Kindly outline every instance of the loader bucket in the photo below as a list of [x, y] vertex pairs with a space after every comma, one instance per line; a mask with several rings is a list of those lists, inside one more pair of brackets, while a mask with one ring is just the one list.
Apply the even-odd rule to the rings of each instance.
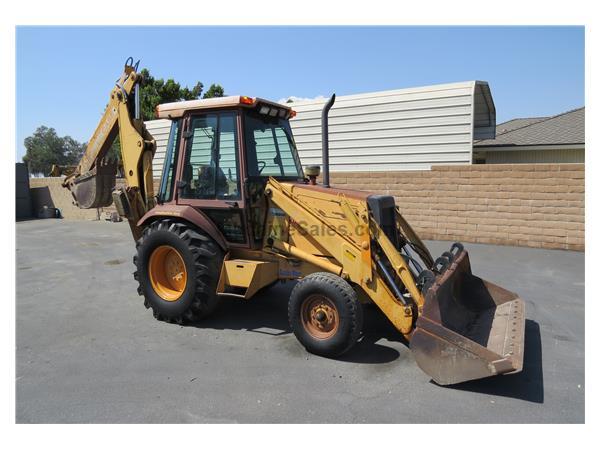
[[523, 364], [524, 334], [525, 317], [523, 301], [515, 294], [472, 274], [468, 253], [461, 248], [453, 257], [451, 263], [435, 279], [425, 294], [423, 310], [416, 323], [416, 327], [410, 341], [410, 346], [419, 367], [441, 386], [497, 375], [521, 372]]
[[93, 169], [82, 175], [76, 177], [68, 185], [77, 204], [81, 208], [86, 209], [104, 207], [109, 206], [112, 202], [112, 192], [115, 188], [116, 174], [116, 162], [106, 161], [100, 161]]

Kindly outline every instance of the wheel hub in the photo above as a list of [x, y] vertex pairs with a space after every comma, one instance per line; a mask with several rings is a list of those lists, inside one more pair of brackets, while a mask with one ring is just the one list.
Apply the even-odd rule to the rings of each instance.
[[184, 291], [187, 283], [187, 272], [182, 255], [173, 247], [167, 245], [163, 245], [156, 248], [151, 254], [148, 267], [150, 281], [154, 290], [163, 300], [170, 301], [176, 301], [180, 298]]
[[331, 337], [337, 332], [339, 325], [339, 314], [335, 305], [330, 299], [322, 295], [313, 295], [306, 298], [302, 305], [301, 312], [302, 323], [306, 331], [314, 337], [318, 339], [326, 339]]
[[325, 312], [321, 310], [319, 310], [315, 315], [317, 321], [321, 323], [323, 323], [327, 318], [327, 316]]

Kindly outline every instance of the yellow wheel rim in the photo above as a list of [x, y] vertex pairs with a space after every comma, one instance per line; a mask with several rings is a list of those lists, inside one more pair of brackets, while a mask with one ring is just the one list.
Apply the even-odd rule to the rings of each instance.
[[163, 300], [170, 301], [177, 301], [181, 296], [185, 289], [187, 281], [187, 272], [183, 258], [177, 250], [167, 245], [163, 245], [156, 248], [151, 254], [149, 264], [149, 276], [151, 284], [154, 290]]

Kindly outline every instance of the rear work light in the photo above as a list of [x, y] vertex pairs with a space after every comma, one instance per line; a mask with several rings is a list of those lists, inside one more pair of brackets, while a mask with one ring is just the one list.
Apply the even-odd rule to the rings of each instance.
[[268, 104], [258, 103], [257, 110], [259, 114], [270, 117], [284, 119], [290, 118], [295, 116], [297, 112], [282, 107], [272, 106]]
[[240, 96], [240, 103], [242, 104], [251, 105], [254, 103], [254, 99], [250, 97], [246, 96]]

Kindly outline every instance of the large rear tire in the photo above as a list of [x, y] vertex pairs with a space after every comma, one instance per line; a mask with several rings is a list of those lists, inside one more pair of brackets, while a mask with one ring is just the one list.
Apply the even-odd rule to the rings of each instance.
[[357, 294], [349, 283], [337, 275], [324, 272], [317, 272], [309, 275], [298, 282], [291, 293], [288, 306], [288, 313], [289, 323], [296, 337], [309, 352], [328, 357], [336, 357], [351, 349], [359, 337], [362, 330], [363, 318], [362, 306], [359, 301]]
[[218, 304], [219, 297], [215, 294], [223, 260], [223, 252], [212, 239], [190, 225], [170, 219], [162, 219], [154, 222], [145, 229], [142, 236], [136, 243], [137, 253], [133, 259], [136, 270], [133, 277], [139, 282], [138, 293], [143, 296], [145, 308], [151, 308], [156, 319], [182, 324], [196, 321], [205, 317], [214, 311]]

